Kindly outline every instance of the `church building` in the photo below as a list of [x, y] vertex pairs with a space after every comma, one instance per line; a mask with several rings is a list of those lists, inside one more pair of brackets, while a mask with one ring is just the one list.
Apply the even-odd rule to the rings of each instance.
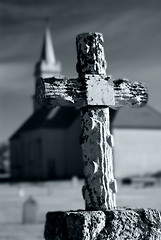
[[[11, 179], [17, 181], [26, 180], [35, 181], [39, 180], [58, 179], [70, 178], [73, 176], [83, 177], [83, 168], [81, 148], [79, 142], [81, 130], [80, 110], [70, 107], [62, 107], [58, 106], [52, 109], [45, 108], [38, 104], [34, 95], [33, 100], [34, 112], [28, 119], [10, 138], [11, 170]], [[111, 126], [111, 130], [114, 137], [114, 166], [116, 178], [120, 178], [138, 175], [143, 175], [149, 173], [154, 173], [161, 170], [161, 114], [149, 106], [140, 109], [124, 108], [117, 111], [110, 110]], [[47, 78], [61, 74], [61, 65], [56, 60], [52, 42], [50, 30], [46, 28], [40, 59], [35, 67], [35, 90], [36, 84], [42, 78]]]
[[[38, 104], [34, 94], [33, 98], [34, 112], [20, 128], [11, 136], [10, 141], [11, 163], [11, 176], [12, 180], [38, 180], [57, 179], [70, 178], [73, 176], [83, 177], [82, 155], [79, 143], [80, 133], [80, 112], [72, 107], [57, 107], [50, 109], [43, 107]], [[35, 67], [35, 93], [36, 91], [36, 84], [42, 78], [49, 78], [61, 74], [61, 64], [56, 61], [50, 30], [47, 28], [45, 32], [44, 37], [40, 60], [38, 62]]]

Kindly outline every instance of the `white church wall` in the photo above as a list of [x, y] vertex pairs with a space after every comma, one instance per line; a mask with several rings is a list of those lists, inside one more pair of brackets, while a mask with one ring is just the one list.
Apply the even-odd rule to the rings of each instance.
[[137, 174], [141, 174], [142, 175], [148, 173], [152, 173], [161, 170], [161, 130], [159, 129], [149, 130], [145, 129], [113, 129], [114, 141], [114, 158], [115, 174], [116, 178], [120, 178]]

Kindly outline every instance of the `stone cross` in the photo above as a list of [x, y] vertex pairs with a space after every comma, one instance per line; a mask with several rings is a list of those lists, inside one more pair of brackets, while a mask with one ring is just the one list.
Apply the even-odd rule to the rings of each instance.
[[129, 105], [132, 107], [140, 107], [146, 105], [148, 98], [147, 89], [140, 83], [135, 82], [131, 83], [127, 80], [121, 79], [114, 81], [106, 75], [106, 68], [107, 66], [104, 53], [103, 42], [103, 36], [99, 33], [85, 33], [77, 36], [76, 40], [77, 50], [77, 66], [78, 78], [74, 79], [63, 77], [55, 77], [48, 79], [42, 79], [37, 86], [37, 99], [43, 104], [54, 106], [58, 105], [65, 106], [73, 106], [81, 108], [81, 120], [82, 124], [81, 143], [83, 154], [85, 184], [83, 187], [83, 195], [85, 200], [86, 210], [103, 210], [112, 209], [116, 207], [115, 195], [117, 191], [116, 182], [113, 171], [113, 161], [112, 157], [113, 143], [112, 135], [110, 134], [109, 107], [116, 109], [124, 105]]

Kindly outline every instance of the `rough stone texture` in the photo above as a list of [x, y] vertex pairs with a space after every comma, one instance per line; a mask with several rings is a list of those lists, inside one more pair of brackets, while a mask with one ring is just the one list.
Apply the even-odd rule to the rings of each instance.
[[83, 189], [83, 195], [85, 200], [86, 210], [104, 210], [111, 209], [116, 207], [115, 195], [116, 191], [116, 181], [113, 174], [113, 164], [112, 153], [113, 141], [112, 136], [109, 129], [109, 108], [102, 108], [98, 107], [92, 108], [94, 107], [82, 108], [82, 129], [81, 144], [83, 152], [85, 182]]
[[86, 91], [85, 84], [82, 83], [82, 79], [71, 79], [61, 76], [57, 77], [55, 77], [47, 79], [40, 79], [42, 80], [37, 83], [36, 93], [38, 101], [43, 105], [44, 105], [52, 107], [59, 105], [64, 106], [69, 106], [69, 105], [78, 107], [82, 107], [86, 103], [84, 102]]
[[80, 34], [76, 37], [77, 55], [77, 71], [80, 77], [81, 76], [87, 74], [93, 74], [106, 75], [106, 70], [107, 66], [105, 58], [103, 43], [104, 42], [103, 37], [104, 36], [100, 33], [82, 33], [84, 34]]
[[108, 107], [117, 108], [124, 105], [137, 106], [139, 107], [144, 105], [147, 101], [147, 91], [142, 84], [134, 83], [133, 85], [126, 80], [120, 80], [112, 82], [110, 78], [106, 76], [106, 63], [103, 45], [103, 36], [99, 33], [85, 33], [77, 36], [76, 40], [77, 52], [77, 70], [79, 77], [78, 79], [54, 78], [40, 81], [40, 82], [37, 88], [40, 101], [44, 98], [46, 104], [61, 105], [72, 104], [81, 108], [82, 108], [82, 146], [84, 163], [85, 183], [83, 190], [87, 210], [105, 210], [114, 208], [116, 205], [115, 200], [116, 186], [116, 182], [113, 175], [112, 152], [112, 137], [109, 131], [109, 114]]
[[148, 100], [148, 91], [146, 87], [141, 83], [136, 82], [132, 83], [131, 83], [127, 80], [123, 79], [119, 79], [119, 80], [114, 81], [114, 86], [115, 92], [114, 90], [115, 99], [115, 103], [117, 107], [121, 106], [128, 105], [132, 107], [141, 107], [145, 106]]
[[110, 77], [106, 77], [103, 75], [96, 75], [88, 74], [83, 77], [75, 79], [71, 79], [61, 76], [47, 79], [43, 79], [38, 82], [37, 89], [37, 97], [40, 103], [45, 105], [52, 106], [60, 105], [65, 106], [73, 105], [77, 107], [92, 106], [109, 106], [112, 108], [118, 108], [122, 106], [129, 105], [132, 107], [142, 107], [147, 103], [148, 99], [148, 93], [147, 89], [143, 84], [135, 82], [131, 84], [129, 81], [121, 79], [113, 81]]
[[81, 211], [55, 212], [48, 212], [46, 220], [46, 226], [44, 235], [46, 240], [59, 240], [57, 239], [66, 240], [116, 240], [161, 240], [161, 229], [160, 212], [156, 210], [144, 209], [114, 209], [116, 210], [102, 211]]

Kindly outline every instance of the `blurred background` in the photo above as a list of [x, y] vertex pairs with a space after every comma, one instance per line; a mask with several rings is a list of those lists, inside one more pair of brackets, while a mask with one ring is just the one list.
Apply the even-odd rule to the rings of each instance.
[[15, 240], [24, 239], [43, 239], [43, 233], [45, 214], [49, 211], [76, 209], [84, 208], [84, 203], [81, 193], [83, 182], [83, 171], [81, 149], [79, 144], [80, 128], [80, 110], [70, 107], [57, 107], [53, 109], [42, 108], [35, 100], [35, 87], [41, 77], [49, 77], [61, 74], [70, 77], [77, 77], [76, 68], [76, 53], [75, 38], [77, 34], [84, 32], [103, 32], [105, 53], [107, 64], [107, 74], [112, 75], [112, 79], [126, 78], [131, 81], [144, 82], [149, 92], [149, 101], [146, 107], [138, 109], [123, 108], [117, 111], [111, 110], [111, 130], [114, 136], [114, 165], [115, 175], [118, 182], [117, 206], [145, 207], [161, 209], [161, 122], [161, 50], [160, 46], [161, 40], [161, 2], [157, 0], [124, 0], [120, 1], [114, 0], [92, 0], [86, 1], [68, 0], [45, 0], [0, 0], [0, 239], [4, 240], [9, 239]]

